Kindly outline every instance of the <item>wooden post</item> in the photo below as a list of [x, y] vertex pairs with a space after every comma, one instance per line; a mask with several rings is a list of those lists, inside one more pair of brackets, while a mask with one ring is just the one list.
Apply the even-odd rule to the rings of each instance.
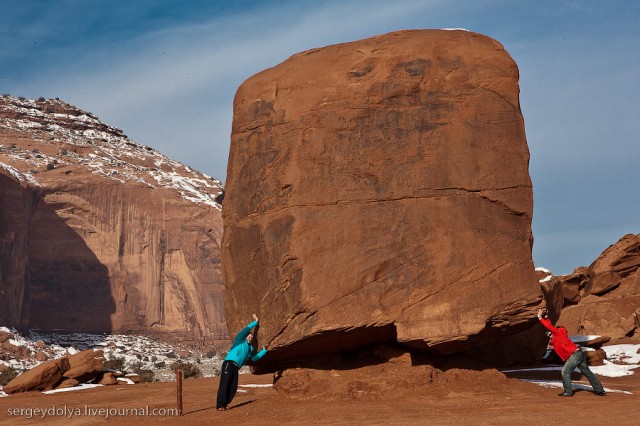
[[183, 372], [182, 370], [177, 370], [176, 373], [177, 395], [177, 403], [178, 415], [181, 416], [183, 415], [183, 396], [182, 392]]

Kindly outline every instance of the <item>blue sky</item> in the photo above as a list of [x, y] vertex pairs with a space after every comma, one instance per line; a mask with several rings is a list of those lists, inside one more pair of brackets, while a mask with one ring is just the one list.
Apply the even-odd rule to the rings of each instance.
[[559, 274], [570, 273], [574, 267], [590, 264], [605, 248], [627, 233], [640, 233], [640, 143], [640, 2], [621, 0], [596, 1], [498, 0], [314, 0], [211, 1], [199, 0], [20, 0], [0, 0], [0, 92], [29, 98], [56, 97], [96, 114], [103, 122], [119, 128], [137, 142], [154, 147], [173, 158], [225, 181], [234, 92], [246, 78], [300, 51], [403, 29], [434, 28], [464, 28], [491, 36], [502, 43], [519, 65], [522, 107], [531, 155], [530, 171], [534, 187], [534, 262]]

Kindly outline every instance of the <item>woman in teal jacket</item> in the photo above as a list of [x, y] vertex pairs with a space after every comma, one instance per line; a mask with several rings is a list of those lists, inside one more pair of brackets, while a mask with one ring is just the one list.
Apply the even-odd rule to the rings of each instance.
[[237, 334], [227, 355], [222, 365], [216, 406], [218, 411], [225, 411], [228, 407], [236, 393], [238, 384], [238, 371], [249, 359], [255, 363], [264, 356], [267, 351], [264, 346], [257, 354], [253, 355], [253, 346], [251, 345], [254, 336], [251, 330], [258, 325], [258, 320], [257, 315], [253, 314], [254, 321], [249, 324]]

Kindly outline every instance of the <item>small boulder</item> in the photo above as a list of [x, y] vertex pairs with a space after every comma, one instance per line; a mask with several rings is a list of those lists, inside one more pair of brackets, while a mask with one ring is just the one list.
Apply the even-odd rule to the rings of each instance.
[[75, 379], [65, 378], [63, 377], [61, 382], [55, 386], [55, 389], [59, 389], [68, 388], [76, 386], [80, 384], [80, 381], [79, 381]]
[[0, 346], [1, 349], [8, 353], [13, 354], [17, 351], [18, 347], [12, 344], [7, 340], [7, 341], [2, 342], [2, 344]]
[[597, 366], [604, 365], [604, 361], [606, 358], [606, 352], [602, 349], [597, 349], [595, 350], [585, 351], [586, 358], [589, 366]]
[[128, 374], [124, 376], [124, 377], [130, 380], [136, 384], [140, 383], [141, 381], [141, 376], [137, 374]]
[[98, 383], [102, 385], [113, 385], [117, 384], [117, 381], [114, 373], [112, 372], [105, 372], [101, 379]]
[[39, 365], [25, 372], [14, 379], [3, 387], [3, 391], [8, 394], [12, 394], [22, 392], [27, 392], [36, 390], [41, 391], [45, 391], [53, 389], [55, 385], [60, 381], [64, 374], [70, 367], [68, 358], [60, 358]]
[[590, 340], [582, 342], [579, 343], [579, 346], [587, 347], [595, 349], [600, 349], [603, 345], [611, 340], [611, 337], [605, 336], [599, 336]]
[[85, 350], [68, 356], [70, 367], [64, 376], [68, 378], [78, 379], [81, 383], [86, 383], [96, 378], [99, 372], [103, 369], [104, 359], [103, 350]]

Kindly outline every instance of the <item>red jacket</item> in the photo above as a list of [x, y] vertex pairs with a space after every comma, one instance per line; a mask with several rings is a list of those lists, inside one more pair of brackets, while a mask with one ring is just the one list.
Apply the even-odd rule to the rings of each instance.
[[552, 337], [550, 343], [562, 360], [565, 361], [579, 348], [571, 341], [565, 328], [561, 327], [557, 328], [552, 325], [551, 321], [547, 318], [541, 318], [540, 321], [544, 327], [548, 329], [552, 333]]

